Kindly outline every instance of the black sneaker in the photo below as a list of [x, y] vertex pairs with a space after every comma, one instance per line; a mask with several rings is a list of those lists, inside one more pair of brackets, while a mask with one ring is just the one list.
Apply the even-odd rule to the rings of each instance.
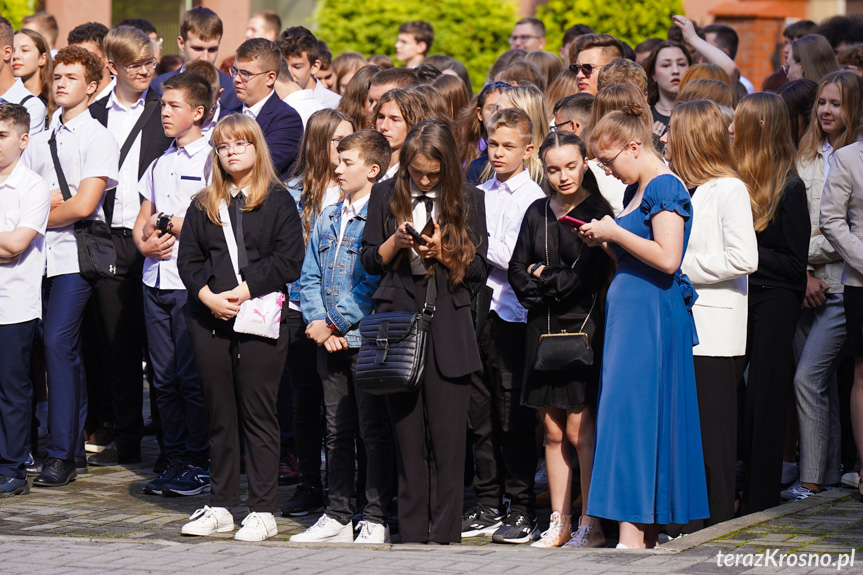
[[461, 537], [466, 538], [482, 536], [491, 536], [502, 524], [502, 517], [497, 509], [479, 503], [463, 513], [463, 518], [461, 532]]
[[510, 543], [519, 544], [537, 540], [541, 537], [536, 516], [532, 518], [525, 513], [517, 510], [512, 510], [503, 521], [502, 525], [493, 533], [492, 540], [495, 543]]
[[157, 477], [146, 484], [143, 489], [143, 493], [151, 495], [162, 495], [162, 491], [163, 487], [175, 479], [186, 469], [184, 464], [180, 462], [175, 462], [162, 471]]
[[165, 496], [193, 496], [210, 490], [210, 470], [188, 464], [179, 470], [179, 474], [170, 481], [162, 486], [161, 493]]
[[282, 507], [281, 511], [283, 516], [288, 517], [298, 517], [307, 515], [311, 512], [323, 510], [323, 495], [320, 487], [314, 487], [300, 484], [296, 489], [292, 496]]

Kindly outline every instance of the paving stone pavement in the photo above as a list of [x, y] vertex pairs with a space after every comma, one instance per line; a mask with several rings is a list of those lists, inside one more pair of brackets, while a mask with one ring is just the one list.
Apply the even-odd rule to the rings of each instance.
[[[67, 487], [55, 489], [33, 489], [29, 495], [0, 500], [0, 574], [36, 573], [96, 575], [100, 573], [296, 573], [359, 574], [388, 573], [407, 574], [470, 573], [498, 575], [511, 572], [607, 574], [674, 573], [789, 573], [794, 574], [863, 573], [863, 505], [851, 489], [838, 489], [729, 522], [668, 542], [655, 551], [591, 550], [544, 550], [521, 546], [496, 546], [481, 538], [446, 547], [392, 545], [373, 549], [351, 545], [299, 546], [288, 543], [289, 536], [303, 530], [317, 519], [317, 515], [294, 519], [278, 517], [279, 535], [261, 544], [234, 542], [229, 533], [206, 538], [185, 538], [178, 533], [188, 514], [207, 503], [208, 494], [183, 499], [143, 495], [142, 486], [154, 476], [150, 468], [155, 457], [155, 441], [147, 440], [143, 464], [91, 469]], [[834, 561], [853, 550], [855, 563], [838, 570]], [[806, 566], [789, 567], [777, 562], [788, 552]], [[279, 501], [289, 498], [293, 487], [279, 488]], [[244, 518], [247, 508], [234, 509], [237, 520]], [[764, 567], [753, 567], [760, 553]]]

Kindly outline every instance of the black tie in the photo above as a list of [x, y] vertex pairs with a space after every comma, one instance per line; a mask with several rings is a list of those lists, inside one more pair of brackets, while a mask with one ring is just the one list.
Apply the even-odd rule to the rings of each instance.
[[235, 199], [236, 229], [236, 238], [238, 249], [238, 267], [241, 269], [248, 265], [248, 259], [245, 245], [243, 229], [243, 224], [242, 209], [245, 203], [245, 197], [243, 193], [239, 192]]
[[434, 199], [424, 194], [423, 194], [415, 198], [417, 202], [421, 201], [425, 204], [427, 219], [432, 219], [432, 212], [434, 204]]

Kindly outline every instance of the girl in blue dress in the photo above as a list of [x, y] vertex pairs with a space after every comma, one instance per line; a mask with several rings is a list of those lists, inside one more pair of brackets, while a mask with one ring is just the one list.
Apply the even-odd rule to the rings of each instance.
[[657, 543], [659, 525], [709, 517], [692, 352], [697, 339], [690, 309], [697, 296], [680, 266], [690, 233], [692, 210], [689, 194], [681, 182], [654, 152], [648, 110], [638, 105], [629, 105], [602, 118], [592, 130], [589, 141], [601, 168], [628, 185], [622, 213], [616, 218], [607, 217], [582, 225], [579, 232], [588, 245], [602, 245], [618, 262], [618, 268], [607, 294], [605, 340], [597, 416], [595, 460], [586, 514], [620, 521], [620, 548], [653, 548]]

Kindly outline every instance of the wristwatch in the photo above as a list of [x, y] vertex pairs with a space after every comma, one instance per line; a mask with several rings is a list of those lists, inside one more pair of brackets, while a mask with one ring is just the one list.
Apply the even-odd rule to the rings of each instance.
[[172, 221], [173, 216], [164, 214], [160, 212], [157, 218], [156, 225], [156, 229], [160, 231], [163, 234], [167, 234], [171, 232], [173, 226]]

